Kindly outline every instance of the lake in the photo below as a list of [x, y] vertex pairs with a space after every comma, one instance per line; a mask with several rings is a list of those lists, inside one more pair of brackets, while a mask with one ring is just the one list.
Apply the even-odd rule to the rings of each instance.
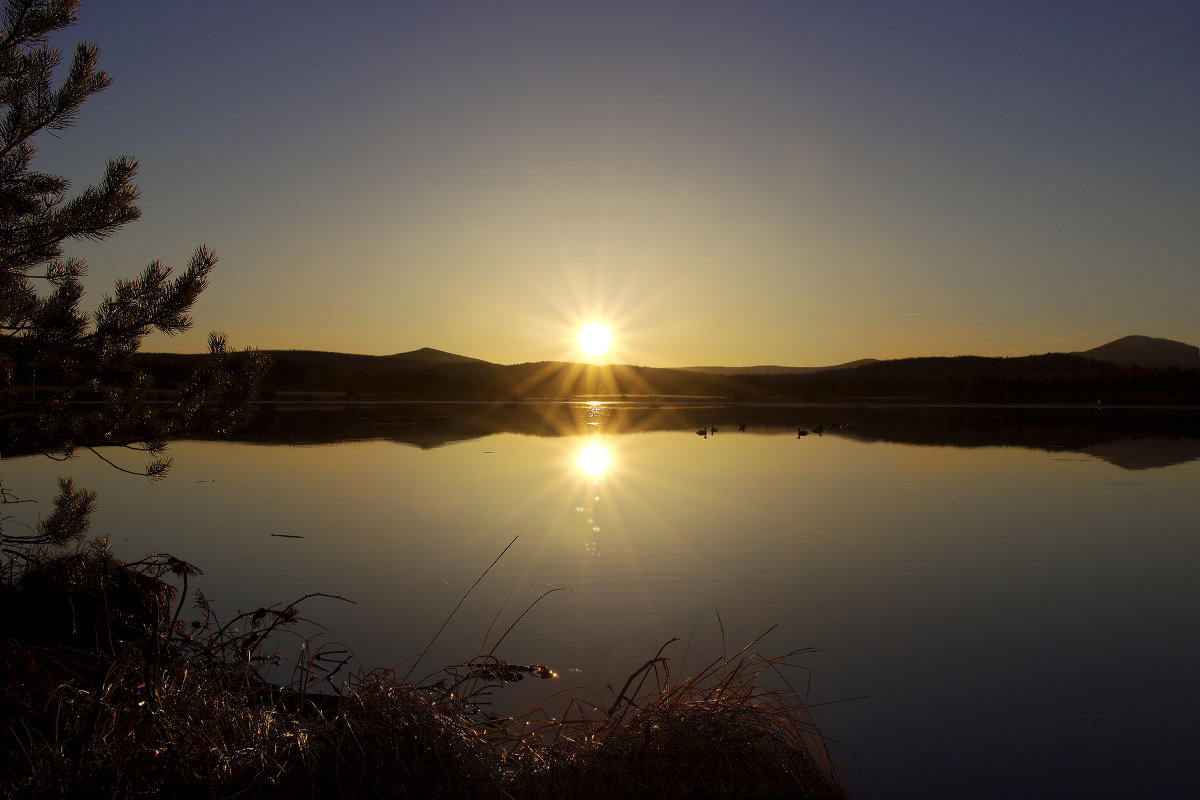
[[[302, 610], [355, 652], [363, 668], [412, 664], [463, 594], [515, 536], [517, 540], [469, 597], [413, 677], [473, 657], [498, 614], [489, 645], [542, 591], [564, 586], [535, 605], [496, 651], [511, 662], [548, 664], [562, 676], [557, 683], [517, 687], [546, 695], [567, 683], [591, 686], [605, 696], [673, 636], [686, 640], [669, 650], [676, 675], [771, 631], [755, 648], [770, 656], [801, 649], [784, 677], [806, 696], [855, 797], [1168, 797], [1200, 791], [1193, 764], [1200, 742], [1200, 580], [1200, 433], [1195, 410], [705, 405], [625, 403], [365, 405], [267, 409], [241, 442], [183, 441], [172, 444], [173, 472], [157, 485], [118, 472], [85, 454], [64, 465], [39, 457], [5, 458], [5, 487], [46, 507], [57, 475], [70, 475], [101, 494], [93, 532], [110, 534], [117, 554], [133, 560], [151, 551], [169, 552], [204, 569], [197, 582], [221, 616], [324, 591], [356, 602], [313, 597]], [[19, 520], [38, 514], [38, 506], [10, 506]]]

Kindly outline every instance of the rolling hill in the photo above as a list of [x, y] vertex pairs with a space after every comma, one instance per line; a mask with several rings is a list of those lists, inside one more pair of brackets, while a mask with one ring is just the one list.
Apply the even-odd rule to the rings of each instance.
[[1200, 369], [1200, 348], [1173, 340], [1136, 335], [1130, 335], [1092, 349], [1074, 354], [1127, 367], [1137, 367], [1157, 369]]
[[878, 359], [862, 359], [837, 365], [813, 367], [795, 367], [772, 365], [767, 365], [744, 367], [693, 366], [681, 368], [689, 371], [712, 374], [729, 375], [791, 374], [807, 374], [831, 370], [852, 368], [868, 364], [877, 363]]
[[[274, 362], [262, 385], [264, 399], [293, 399], [305, 395], [318, 399], [373, 399], [476, 400], [565, 399], [575, 397], [675, 397], [798, 402], [1019, 403], [1093, 403], [1200, 404], [1200, 365], [1186, 367], [1198, 357], [1195, 347], [1168, 340], [1130, 337], [1078, 354], [1053, 353], [1019, 358], [992, 358], [973, 356], [912, 358], [883, 361], [865, 360], [832, 367], [804, 368], [767, 367], [676, 369], [620, 365], [596, 366], [563, 361], [502, 365], [427, 347], [386, 357], [311, 351], [267, 351]], [[178, 385], [203, 356], [144, 353], [136, 362], [154, 377], [159, 388]]]

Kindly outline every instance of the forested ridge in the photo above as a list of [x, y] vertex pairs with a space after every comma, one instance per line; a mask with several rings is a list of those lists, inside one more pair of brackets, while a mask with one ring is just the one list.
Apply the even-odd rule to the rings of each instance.
[[[365, 399], [558, 399], [582, 396], [679, 396], [736, 399], [831, 401], [1105, 403], [1200, 404], [1200, 369], [1157, 369], [1121, 366], [1078, 355], [1048, 354], [1016, 358], [992, 358], [975, 356], [907, 358], [799, 374], [747, 374], [733, 376], [673, 369], [624, 365], [600, 366], [558, 361], [503, 365], [428, 351], [431, 357], [375, 356], [297, 351], [268, 351], [272, 364], [261, 383], [265, 398], [279, 397], [281, 393], [328, 393]], [[190, 372], [199, 356], [142, 353], [136, 360], [137, 367], [150, 373], [158, 387], [168, 389]]]

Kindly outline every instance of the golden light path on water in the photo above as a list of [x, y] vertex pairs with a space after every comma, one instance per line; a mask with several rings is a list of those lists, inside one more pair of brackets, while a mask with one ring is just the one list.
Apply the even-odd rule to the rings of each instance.
[[[561, 517], [550, 523], [553, 540], [562, 541], [563, 536], [581, 536], [584, 553], [590, 558], [601, 558], [607, 553], [622, 559], [625, 591], [650, 607], [654, 605], [644, 574], [644, 565], [632, 554], [638, 551], [628, 540], [632, 533], [629, 524], [632, 519], [640, 520], [639, 529], [655, 531], [655, 535], [672, 542], [674, 526], [655, 507], [652, 498], [667, 490], [666, 483], [675, 484], [675, 478], [638, 468], [638, 442], [606, 429], [611, 421], [612, 408], [606, 403], [593, 401], [585, 404], [582, 418], [586, 432], [569, 445], [573, 463], [562, 475], [567, 484], [576, 482], [577, 499], [573, 506], [574, 522]], [[674, 541], [664, 547], [683, 546], [683, 541]]]

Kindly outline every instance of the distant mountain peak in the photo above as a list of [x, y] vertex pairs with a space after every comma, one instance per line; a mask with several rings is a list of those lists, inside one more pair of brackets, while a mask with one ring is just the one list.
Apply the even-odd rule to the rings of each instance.
[[394, 360], [419, 361], [442, 363], [488, 363], [483, 360], [444, 351], [429, 347], [423, 347], [416, 350], [396, 354], [386, 357]]
[[1183, 369], [1200, 369], [1200, 347], [1164, 338], [1157, 338], [1140, 335], [1130, 335], [1086, 351], [1078, 351], [1073, 354], [1123, 366], [1162, 369], [1176, 368]]

